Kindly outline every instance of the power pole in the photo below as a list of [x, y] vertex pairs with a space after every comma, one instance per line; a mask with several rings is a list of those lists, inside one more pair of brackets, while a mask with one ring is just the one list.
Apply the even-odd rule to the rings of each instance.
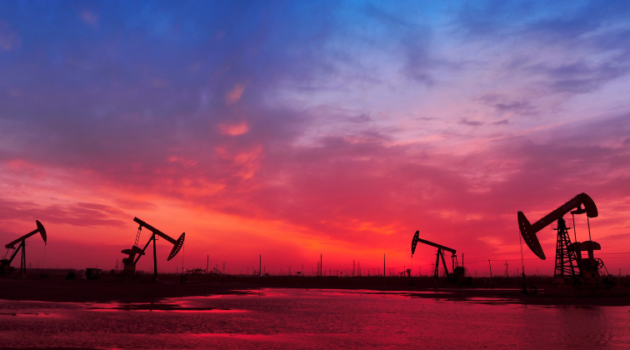
[[157, 270], [157, 266], [156, 247], [156, 241], [155, 232], [153, 235], [153, 247], [154, 265], [154, 279], [157, 280], [157, 274], [158, 274]]
[[384, 255], [384, 276], [385, 278], [386, 270], [386, 262], [385, 258], [386, 260], [385, 253]]
[[259, 274], [260, 276], [264, 275], [262, 273], [262, 255], [260, 255], [259, 260]]
[[489, 264], [490, 278], [492, 278], [492, 273], [490, 259], [488, 260]]
[[324, 255], [320, 254], [320, 276], [324, 275], [323, 274], [323, 258], [322, 256]]

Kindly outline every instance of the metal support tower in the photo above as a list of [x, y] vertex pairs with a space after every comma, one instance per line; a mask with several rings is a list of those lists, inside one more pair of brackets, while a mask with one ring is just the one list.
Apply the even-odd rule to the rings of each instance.
[[570, 250], [571, 243], [567, 227], [563, 217], [557, 220], [558, 226], [556, 230], [558, 231], [554, 277], [555, 278], [560, 278], [571, 277], [575, 283], [576, 279], [577, 260], [575, 252], [571, 249]]
[[26, 244], [24, 239], [21, 244], [22, 249], [21, 260], [20, 273], [21, 275], [25, 275], [26, 273], [26, 252], [25, 254]]
[[433, 276], [434, 281], [438, 280], [439, 276], [439, 265], [441, 259], [444, 269], [445, 275], [450, 281], [450, 276], [445, 260], [442, 248], [438, 248], [436, 256], [436, 260], [434, 272], [434, 278]]

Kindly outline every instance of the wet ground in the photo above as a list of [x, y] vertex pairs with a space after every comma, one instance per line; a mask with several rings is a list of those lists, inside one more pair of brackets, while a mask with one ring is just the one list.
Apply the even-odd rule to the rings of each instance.
[[444, 291], [440, 297], [433, 292], [409, 292], [354, 290], [263, 289], [258, 291], [247, 290], [240, 294], [168, 298], [151, 302], [82, 302], [0, 301], [0, 347], [29, 348], [33, 347], [66, 348], [231, 348], [298, 349], [345, 348], [350, 349], [385, 348], [480, 349], [484, 348], [549, 349], [555, 348], [622, 349], [630, 348], [630, 307], [546, 305], [537, 306], [518, 303], [509, 298], [470, 297], [463, 299]]

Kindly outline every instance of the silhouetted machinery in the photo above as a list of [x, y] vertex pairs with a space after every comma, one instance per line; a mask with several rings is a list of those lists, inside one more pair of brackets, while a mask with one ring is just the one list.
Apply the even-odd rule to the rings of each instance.
[[[136, 217], [134, 221], [140, 225], [137, 232], [135, 242], [131, 249], [126, 249], [121, 252], [126, 255], [127, 253], [128, 257], [123, 259], [123, 274], [128, 275], [134, 275], [135, 271], [136, 265], [141, 256], [145, 255], [145, 251], [151, 242], [153, 241], [154, 272], [154, 276], [157, 277], [157, 267], [156, 244], [156, 235], [161, 237], [174, 245], [167, 259], [168, 262], [175, 257], [183, 246], [185, 237], [185, 232], [176, 240]], [[138, 246], [139, 238], [143, 227], [152, 232], [152, 235], [142, 250]]]
[[[466, 270], [464, 266], [459, 266], [456, 253], [456, 250], [442, 245], [438, 244], [419, 238], [419, 231], [416, 231], [412, 240], [411, 249], [412, 257], [415, 252], [418, 243], [422, 243], [437, 248], [436, 260], [433, 279], [437, 280], [439, 276], [439, 266], [441, 260], [446, 277], [450, 281], [462, 282], [462, 279], [465, 278], [465, 274]], [[450, 275], [444, 256], [444, 251], [450, 252], [451, 256], [453, 273]]]
[[[536, 255], [543, 260], [547, 259], [535, 234], [555, 221], [557, 222], [557, 233], [556, 258], [554, 276], [556, 283], [565, 283], [567, 278], [571, 278], [574, 283], [594, 284], [598, 282], [600, 275], [600, 270], [605, 269], [605, 265], [601, 259], [594, 257], [593, 250], [601, 250], [600, 244], [590, 240], [590, 221], [589, 225], [589, 241], [571, 243], [567, 227], [563, 216], [569, 212], [573, 215], [578, 214], [586, 214], [587, 220], [598, 216], [598, 210], [593, 200], [586, 193], [581, 193], [532, 225], [522, 212], [518, 211], [518, 221], [521, 234], [525, 242]], [[582, 257], [582, 252], [588, 252], [588, 257]]]
[[[20, 274], [26, 274], [26, 242], [25, 244], [26, 239], [38, 233], [42, 236], [45, 245], [47, 241], [47, 235], [46, 231], [44, 227], [40, 222], [36, 220], [36, 224], [37, 228], [29, 233], [5, 245], [7, 249], [4, 259], [0, 260], [0, 269], [2, 274], [8, 273], [11, 269], [10, 265], [17, 254], [21, 249], [21, 257]], [[11, 250], [13, 251], [9, 259], [6, 258]], [[14, 247], [18, 244], [17, 248]]]

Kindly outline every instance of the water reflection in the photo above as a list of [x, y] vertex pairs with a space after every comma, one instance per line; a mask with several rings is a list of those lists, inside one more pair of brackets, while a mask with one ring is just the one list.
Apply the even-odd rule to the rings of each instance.
[[436, 349], [469, 348], [630, 348], [629, 307], [558, 307], [521, 305], [498, 299], [471, 298], [467, 301], [449, 301], [447, 292], [442, 300], [421, 298], [409, 292], [392, 292], [321, 290], [291, 290], [267, 289], [250, 294], [166, 299], [156, 303], [53, 303], [0, 301], [0, 347], [155, 348], [340, 348], [356, 349], [371, 348], [431, 348]]

